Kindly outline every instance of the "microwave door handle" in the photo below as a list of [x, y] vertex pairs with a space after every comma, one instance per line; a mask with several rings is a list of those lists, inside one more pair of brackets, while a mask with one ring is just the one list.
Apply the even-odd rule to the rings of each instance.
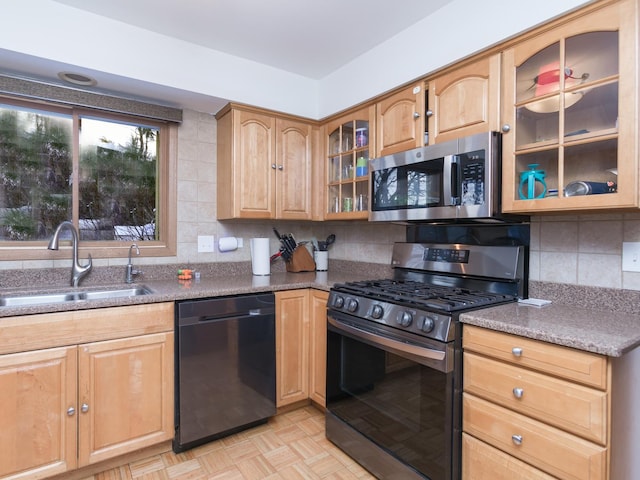
[[453, 155], [444, 156], [443, 173], [443, 189], [444, 205], [447, 206], [456, 205], [460, 203], [459, 185], [457, 156]]

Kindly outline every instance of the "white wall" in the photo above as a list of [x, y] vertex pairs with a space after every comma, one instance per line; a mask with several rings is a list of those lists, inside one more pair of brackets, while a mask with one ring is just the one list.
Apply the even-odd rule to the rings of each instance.
[[[0, 30], [0, 44], [5, 51], [29, 56], [26, 63], [46, 59], [117, 76], [124, 86], [133, 80], [146, 82], [151, 97], [155, 86], [160, 85], [291, 113], [311, 118], [322, 118], [396, 87], [557, 15], [587, 2], [583, 0], [555, 0], [526, 5], [508, 0], [455, 0], [435, 13], [323, 79], [316, 81], [171, 38], [92, 14], [49, 0], [5, 0], [2, 8], [3, 24]], [[144, 50], [144, 61], [140, 61], [140, 49]]]

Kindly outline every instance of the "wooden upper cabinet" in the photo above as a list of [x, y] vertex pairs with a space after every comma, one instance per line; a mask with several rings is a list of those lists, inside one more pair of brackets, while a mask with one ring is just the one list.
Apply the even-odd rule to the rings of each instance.
[[412, 149], [424, 145], [425, 119], [425, 91], [423, 82], [419, 82], [403, 89], [383, 99], [376, 104], [376, 157]]
[[231, 109], [218, 119], [217, 130], [217, 143], [218, 147], [217, 164], [217, 215], [219, 219], [242, 218], [271, 218], [275, 216], [275, 117], [251, 111]]
[[346, 113], [327, 122], [323, 128], [325, 141], [324, 167], [326, 188], [322, 196], [324, 220], [340, 220], [367, 219], [369, 207], [369, 176], [368, 163], [375, 153], [376, 138], [374, 132], [375, 113], [376, 109], [374, 104]]
[[509, 131], [503, 135], [503, 208], [505, 212], [524, 213], [608, 210], [612, 208], [638, 208], [638, 117], [637, 86], [638, 50], [636, 25], [638, 1], [623, 0], [605, 4], [600, 3], [532, 34], [503, 52], [502, 118]]
[[217, 198], [217, 219], [245, 218], [262, 219], [293, 219], [302, 220], [311, 219], [311, 175], [313, 158], [312, 133], [314, 128], [311, 123], [278, 117], [270, 113], [249, 108], [245, 109], [233, 107], [224, 110], [218, 115]]
[[276, 197], [276, 218], [283, 219], [296, 219], [305, 220], [311, 218], [312, 204], [312, 190], [311, 186], [313, 161], [312, 154], [313, 150], [312, 141], [312, 125], [292, 120], [277, 119], [276, 126], [276, 169], [275, 173]]
[[437, 143], [454, 139], [465, 136], [499, 129], [500, 99], [500, 54], [495, 54], [461, 66], [428, 80], [428, 108], [427, 112], [428, 124], [429, 144]]

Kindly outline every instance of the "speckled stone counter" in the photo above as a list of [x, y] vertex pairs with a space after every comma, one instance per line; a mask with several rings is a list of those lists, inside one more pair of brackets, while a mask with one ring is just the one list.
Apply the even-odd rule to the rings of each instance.
[[514, 303], [465, 313], [460, 316], [461, 323], [473, 325], [587, 351], [614, 357], [619, 357], [640, 345], [640, 316], [627, 313], [604, 311], [557, 304], [553, 303], [542, 307], [518, 305]]
[[[138, 282], [152, 289], [152, 294], [131, 297], [125, 297], [87, 301], [85, 300], [40, 305], [13, 307], [0, 307], [0, 317], [67, 311], [171, 301], [271, 291], [288, 290], [302, 288], [315, 288], [328, 291], [335, 283], [364, 279], [376, 275], [375, 268], [371, 270], [347, 271], [339, 269], [327, 272], [305, 272], [299, 273], [275, 272], [267, 276], [254, 276], [249, 273], [241, 273], [234, 275], [212, 275], [202, 274], [200, 279], [181, 283], [177, 278], [152, 280]], [[14, 295], [26, 292], [53, 293], [75, 291], [79, 292], [111, 288], [123, 288], [133, 286], [122, 283], [110, 283], [77, 288], [65, 287], [47, 287], [34, 290], [21, 287], [1, 290], [2, 295]]]

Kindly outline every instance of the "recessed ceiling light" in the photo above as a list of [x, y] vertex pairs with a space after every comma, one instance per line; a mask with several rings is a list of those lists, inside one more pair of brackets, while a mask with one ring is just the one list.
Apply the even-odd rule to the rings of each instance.
[[62, 80], [66, 82], [71, 83], [75, 85], [86, 86], [93, 86], [97, 85], [97, 81], [93, 78], [85, 75], [71, 72], [59, 72], [58, 77]]

